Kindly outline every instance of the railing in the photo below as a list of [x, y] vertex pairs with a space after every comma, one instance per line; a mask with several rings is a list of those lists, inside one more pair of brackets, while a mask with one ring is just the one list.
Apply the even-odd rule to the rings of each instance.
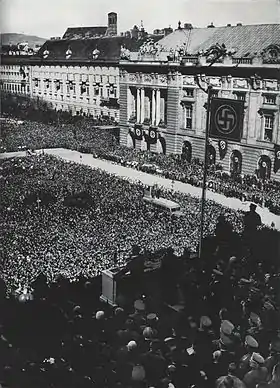
[[233, 64], [252, 64], [252, 59], [250, 58], [233, 58], [232, 60]]
[[187, 56], [189, 57], [184, 57], [183, 56], [182, 61], [183, 65], [185, 63], [197, 63], [198, 61], [198, 57], [194, 56]]

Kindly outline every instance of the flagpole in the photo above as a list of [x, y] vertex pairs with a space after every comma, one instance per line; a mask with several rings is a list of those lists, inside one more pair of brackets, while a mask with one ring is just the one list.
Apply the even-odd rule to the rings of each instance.
[[201, 215], [200, 224], [199, 249], [199, 258], [201, 258], [202, 248], [203, 235], [204, 229], [204, 218], [205, 210], [206, 192], [207, 170], [207, 149], [209, 138], [210, 115], [210, 110], [212, 86], [208, 84], [207, 92], [208, 96], [207, 101], [207, 115], [206, 122], [205, 137], [204, 158], [203, 184], [202, 187], [201, 210], [200, 215]]

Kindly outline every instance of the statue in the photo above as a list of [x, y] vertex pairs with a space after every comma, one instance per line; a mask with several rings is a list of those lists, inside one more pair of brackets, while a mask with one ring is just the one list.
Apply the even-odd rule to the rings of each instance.
[[127, 60], [131, 59], [130, 58], [130, 50], [128, 50], [125, 46], [121, 45], [120, 54], [120, 59]]

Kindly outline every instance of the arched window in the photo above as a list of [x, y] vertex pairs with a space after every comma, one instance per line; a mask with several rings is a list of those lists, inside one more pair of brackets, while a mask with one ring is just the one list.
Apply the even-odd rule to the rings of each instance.
[[135, 148], [135, 139], [132, 137], [130, 133], [128, 133], [127, 138], [127, 147], [130, 148]]
[[184, 141], [183, 144], [182, 148], [182, 152], [181, 156], [182, 160], [186, 160], [186, 161], [190, 162], [192, 157], [192, 146], [190, 142], [188, 141]]
[[215, 148], [211, 145], [210, 144], [207, 148], [207, 162], [208, 166], [215, 165], [216, 161], [216, 152]]
[[241, 174], [242, 168], [242, 157], [241, 153], [237, 150], [234, 150], [231, 155], [230, 164], [230, 171], [233, 176], [235, 176]]
[[264, 180], [266, 179], [270, 179], [271, 173], [271, 160], [268, 156], [264, 155], [262, 155], [259, 160], [258, 163], [258, 172], [259, 178]]

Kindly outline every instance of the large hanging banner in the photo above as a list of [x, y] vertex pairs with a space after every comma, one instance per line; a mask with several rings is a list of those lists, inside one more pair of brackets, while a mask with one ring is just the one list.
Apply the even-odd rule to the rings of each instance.
[[277, 173], [280, 168], [280, 145], [276, 145], [275, 143], [275, 150], [274, 148], [275, 153], [274, 170], [275, 173]]
[[212, 98], [211, 103], [211, 110], [210, 127], [209, 136], [214, 138], [226, 140], [230, 140], [240, 142], [242, 135], [243, 128], [244, 108], [244, 101], [216, 98]]

